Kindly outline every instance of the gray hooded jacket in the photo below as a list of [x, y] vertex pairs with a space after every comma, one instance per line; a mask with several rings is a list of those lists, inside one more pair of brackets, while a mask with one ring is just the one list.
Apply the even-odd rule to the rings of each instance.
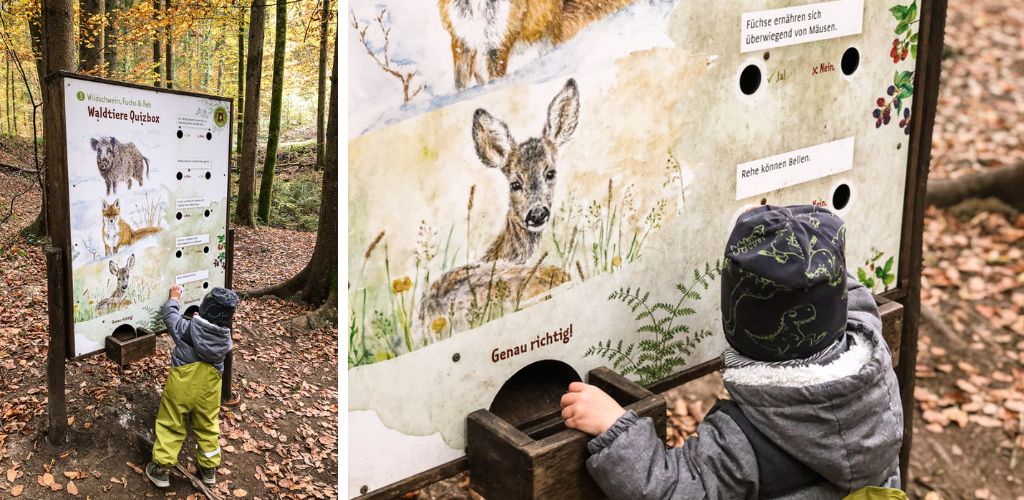
[[232, 348], [232, 342], [230, 329], [216, 325], [202, 318], [196, 313], [191, 320], [183, 317], [180, 311], [180, 303], [176, 300], [170, 299], [164, 304], [162, 312], [165, 324], [175, 343], [175, 347], [172, 353], [172, 366], [177, 367], [196, 362], [204, 362], [214, 366], [223, 375], [224, 359]]
[[[772, 442], [825, 479], [817, 484], [779, 497], [789, 499], [840, 498], [854, 490], [869, 485], [900, 488], [898, 455], [902, 442], [903, 418], [898, 386], [891, 362], [891, 354], [881, 334], [881, 322], [871, 293], [853, 279], [848, 279], [848, 319], [844, 347], [826, 358], [803, 364], [757, 362], [731, 351], [725, 357], [724, 382], [733, 400], [738, 403], [749, 421]], [[758, 464], [749, 441], [731, 417], [720, 411], [710, 414], [681, 448], [667, 449], [656, 435], [651, 419], [628, 412], [607, 431], [590, 441], [587, 469], [604, 492], [612, 499], [637, 499], [760, 498]]]

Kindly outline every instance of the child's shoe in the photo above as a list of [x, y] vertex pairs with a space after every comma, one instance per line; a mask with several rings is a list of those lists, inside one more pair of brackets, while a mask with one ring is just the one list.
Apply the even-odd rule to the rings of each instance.
[[145, 471], [147, 476], [153, 483], [153, 484], [159, 488], [165, 488], [169, 486], [170, 469], [165, 467], [158, 466], [157, 464], [151, 462], [146, 465]]
[[212, 486], [216, 484], [216, 469], [212, 468], [208, 469], [197, 465], [200, 474], [200, 478], [204, 484]]

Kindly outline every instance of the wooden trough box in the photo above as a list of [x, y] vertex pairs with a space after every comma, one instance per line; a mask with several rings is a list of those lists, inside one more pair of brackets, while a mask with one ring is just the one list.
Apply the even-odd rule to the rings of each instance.
[[[587, 444], [592, 437], [582, 432], [565, 428], [559, 413], [551, 414], [538, 422], [515, 426], [488, 410], [480, 409], [467, 416], [467, 452], [472, 488], [486, 498], [517, 499], [585, 499], [606, 498], [586, 471], [585, 462], [588, 457]], [[604, 390], [627, 410], [632, 410], [642, 417], [652, 417], [658, 436], [664, 440], [666, 425], [666, 403], [663, 397], [653, 393], [609, 369], [602, 367], [588, 372], [588, 382]]]
[[129, 325], [121, 325], [115, 329], [113, 333], [105, 338], [105, 351], [108, 358], [122, 366], [154, 354], [156, 342], [155, 333], [145, 328], [135, 328]]

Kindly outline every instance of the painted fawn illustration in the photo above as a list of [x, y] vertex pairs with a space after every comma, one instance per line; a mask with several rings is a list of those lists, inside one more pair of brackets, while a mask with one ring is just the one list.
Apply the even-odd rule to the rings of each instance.
[[518, 143], [513, 139], [506, 125], [483, 109], [478, 109], [473, 116], [472, 134], [478, 157], [485, 166], [500, 170], [508, 180], [510, 201], [504, 227], [488, 248], [480, 262], [473, 263], [450, 270], [433, 283], [421, 302], [420, 323], [428, 323], [442, 317], [450, 320], [455, 311], [460, 313], [495, 302], [501, 303], [502, 310], [517, 309], [524, 300], [541, 295], [571, 278], [560, 267], [526, 263], [539, 248], [543, 234], [551, 215], [557, 177], [556, 159], [559, 148], [565, 145], [577, 127], [579, 110], [579, 95], [575, 81], [570, 79], [549, 105], [545, 124], [541, 136]]
[[135, 243], [143, 238], [161, 232], [160, 227], [149, 227], [134, 229], [121, 217], [121, 210], [119, 199], [115, 199], [113, 203], [109, 204], [104, 200], [102, 204], [102, 232], [105, 256], [116, 254], [122, 247]]
[[128, 289], [130, 280], [130, 271], [134, 267], [135, 259], [135, 255], [131, 254], [128, 258], [123, 267], [118, 266], [113, 259], [109, 261], [109, 272], [117, 278], [117, 285], [114, 291], [110, 296], [99, 301], [96, 308], [98, 315], [109, 313], [128, 305], [130, 301], [125, 295]]
[[133, 143], [120, 142], [116, 137], [101, 137], [98, 139], [94, 138], [90, 141], [92, 149], [97, 153], [97, 166], [105, 182], [107, 195], [116, 194], [118, 183], [123, 182], [127, 185], [128, 189], [132, 188], [133, 179], [138, 182], [139, 187], [143, 186], [143, 168], [147, 178], [149, 174], [149, 160], [138, 149]]
[[509, 54], [518, 43], [527, 44], [547, 40], [556, 46], [570, 39], [586, 26], [631, 3], [636, 0], [438, 0], [442, 24], [451, 36], [451, 49], [453, 58], [456, 90], [464, 90], [474, 78], [479, 85], [506, 75]]

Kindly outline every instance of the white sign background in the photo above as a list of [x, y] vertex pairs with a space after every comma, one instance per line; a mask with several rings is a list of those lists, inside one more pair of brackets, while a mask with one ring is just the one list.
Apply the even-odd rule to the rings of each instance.
[[[187, 274], [207, 277], [185, 284], [182, 299], [184, 308], [198, 304], [210, 288], [224, 285], [225, 275], [231, 100], [161, 91], [65, 76], [64, 85], [74, 320], [74, 357], [103, 350], [106, 337], [122, 324], [163, 330], [160, 309], [177, 277]], [[115, 166], [105, 174], [99, 170], [98, 150], [104, 150]], [[207, 244], [178, 246], [180, 238], [207, 239]], [[178, 202], [185, 199], [204, 200], [202, 204]]]

